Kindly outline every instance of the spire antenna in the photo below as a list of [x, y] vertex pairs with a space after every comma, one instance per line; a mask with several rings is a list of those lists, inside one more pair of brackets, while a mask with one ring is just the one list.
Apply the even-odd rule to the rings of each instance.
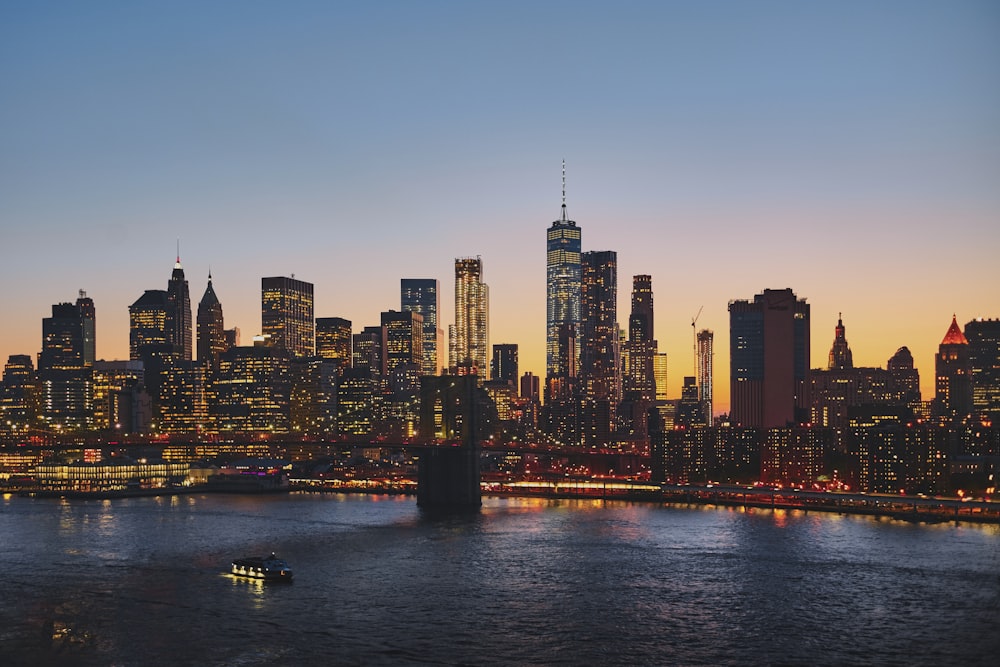
[[566, 195], [566, 170], [565, 161], [563, 158], [562, 163], [562, 205], [561, 209], [562, 213], [562, 222], [567, 222]]

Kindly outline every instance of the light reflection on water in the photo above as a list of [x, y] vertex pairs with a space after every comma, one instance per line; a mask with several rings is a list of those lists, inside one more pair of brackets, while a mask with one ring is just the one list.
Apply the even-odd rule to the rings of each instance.
[[[0, 518], [0, 567], [9, 572], [0, 609], [0, 664], [427, 664], [969, 664], [981, 664], [1000, 647], [1000, 527], [959, 524], [922, 525], [867, 517], [749, 508], [677, 507], [595, 500], [485, 499], [481, 513], [438, 516], [420, 511], [408, 497], [295, 494], [274, 496], [195, 495], [103, 501], [69, 501], [5, 498]], [[276, 585], [228, 575], [231, 558], [273, 551], [293, 565], [296, 582]]]

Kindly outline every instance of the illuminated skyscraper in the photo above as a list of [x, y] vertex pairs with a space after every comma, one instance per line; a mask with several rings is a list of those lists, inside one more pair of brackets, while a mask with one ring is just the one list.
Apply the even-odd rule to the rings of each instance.
[[130, 330], [130, 360], [139, 360], [144, 358], [146, 350], [152, 347], [162, 348], [169, 345], [167, 330], [167, 313], [168, 307], [167, 292], [163, 290], [146, 290], [141, 297], [129, 306]]
[[221, 353], [228, 349], [225, 334], [222, 306], [216, 295], [213, 287], [211, 274], [209, 274], [207, 287], [198, 307], [197, 322], [197, 359], [200, 365], [210, 365], [215, 366]]
[[405, 312], [417, 312], [422, 316], [424, 325], [422, 365], [422, 375], [436, 375], [440, 373], [444, 354], [443, 331], [439, 326], [440, 299], [437, 279], [412, 279], [402, 278], [401, 283], [401, 310]]
[[730, 347], [731, 419], [733, 423], [753, 428], [777, 428], [807, 421], [809, 413], [810, 308], [804, 299], [797, 299], [792, 289], [766, 290], [752, 301], [740, 300], [730, 302]]
[[664, 402], [668, 400], [668, 357], [667, 353], [657, 352], [653, 358], [654, 368], [654, 376], [656, 388], [656, 396], [655, 400], [658, 402]]
[[713, 410], [713, 351], [714, 335], [711, 330], [703, 329], [696, 335], [697, 355], [697, 386], [704, 416], [708, 425], [712, 424]]
[[80, 295], [75, 304], [69, 303], [53, 304], [51, 317], [42, 320], [43, 337], [41, 353], [39, 357], [39, 370], [76, 369], [92, 366], [95, 359], [96, 315], [93, 301], [81, 290]]
[[835, 337], [829, 355], [828, 370], [853, 368], [853, 364], [852, 353], [848, 345], [846, 338], [846, 331], [842, 321], [842, 316], [839, 315], [837, 325], [835, 329]]
[[632, 400], [651, 401], [655, 399], [656, 391], [654, 360], [657, 353], [657, 342], [654, 337], [653, 304], [653, 295], [651, 287], [651, 275], [637, 275], [633, 277], [632, 304], [629, 320], [629, 334], [625, 380], [626, 389], [630, 392]]
[[449, 365], [454, 369], [461, 367], [469, 369], [469, 374], [474, 373], [486, 380], [489, 350], [488, 329], [488, 286], [482, 282], [482, 260], [478, 258], [459, 258], [455, 260], [455, 320], [453, 341], [450, 341], [450, 356]]
[[617, 315], [617, 254], [613, 251], [593, 251], [582, 254], [581, 293], [582, 333], [580, 345], [581, 369], [580, 374], [585, 395], [609, 400], [615, 406], [621, 399], [621, 384], [619, 334]]
[[351, 365], [352, 322], [343, 318], [336, 317], [316, 318], [316, 355], [322, 358], [339, 361], [345, 367]]
[[[546, 373], [549, 378], [569, 378], [569, 369], [559, 362], [568, 358], [564, 350], [560, 349], [560, 340], [578, 339], [581, 313], [581, 230], [574, 221], [567, 219], [565, 184], [565, 163], [563, 163], [563, 193], [560, 219], [553, 222], [547, 232], [547, 310]], [[568, 324], [575, 332], [568, 337], [564, 329]]]
[[166, 324], [167, 342], [173, 344], [183, 361], [192, 361], [192, 312], [188, 284], [178, 255], [167, 287], [167, 311]]
[[957, 324], [957, 320], [953, 315], [953, 320], [935, 355], [936, 377], [935, 408], [939, 416], [963, 418], [972, 412], [972, 386], [971, 381], [972, 367], [969, 342]]
[[995, 425], [1000, 417], [1000, 319], [976, 319], [965, 324], [965, 335], [969, 343], [970, 358], [972, 375], [972, 395], [973, 409], [978, 413], [991, 415]]
[[307, 357], [315, 355], [315, 332], [313, 284], [288, 277], [264, 277], [262, 281], [262, 332], [272, 346], [286, 350], [294, 357]]

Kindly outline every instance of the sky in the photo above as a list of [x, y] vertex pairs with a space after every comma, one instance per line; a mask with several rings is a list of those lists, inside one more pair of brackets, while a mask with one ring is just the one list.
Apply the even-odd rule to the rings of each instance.
[[583, 250], [615, 250], [618, 258], [618, 320], [627, 331], [632, 275], [652, 275], [656, 337], [669, 362], [669, 396], [679, 397], [683, 376], [694, 374], [692, 321], [715, 332], [715, 412], [728, 410], [728, 301], [787, 286], [811, 305], [812, 367], [824, 367], [841, 312], [856, 366], [882, 366], [904, 344], [913, 352], [925, 399], [933, 397], [934, 354], [952, 319], [1000, 318], [1000, 4], [991, 1], [657, 2], [304, 2], [61, 2], [2, 0], [0, 4], [0, 331], [0, 359], [41, 350], [41, 320], [83, 288], [96, 304], [98, 359], [128, 358], [128, 306], [147, 289], [165, 289], [179, 248], [195, 310], [210, 272], [229, 327], [240, 327], [244, 344], [260, 331], [260, 277], [292, 274], [315, 285], [315, 315], [350, 319], [356, 332], [400, 305], [399, 278], [438, 278], [443, 328], [454, 321], [454, 258], [480, 256], [490, 293], [490, 343], [518, 343], [521, 370], [545, 376], [545, 230], [560, 215], [564, 159], [568, 216], [581, 226]]

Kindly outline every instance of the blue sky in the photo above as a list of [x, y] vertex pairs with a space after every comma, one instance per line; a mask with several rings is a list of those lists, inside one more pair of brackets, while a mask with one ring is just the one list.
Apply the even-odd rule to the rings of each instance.
[[728, 390], [728, 299], [751, 297], [765, 288], [791, 287], [813, 305], [813, 366], [823, 365], [840, 311], [858, 364], [883, 365], [899, 345], [910, 346], [930, 398], [934, 352], [955, 311], [960, 321], [1000, 315], [1000, 5], [994, 2], [376, 2], [124, 2], [3, 2], [0, 6], [0, 260], [4, 284], [0, 355], [38, 352], [42, 317], [84, 288], [97, 304], [99, 357], [127, 356], [127, 306], [145, 290], [165, 287], [178, 241], [194, 301], [201, 297], [209, 268], [229, 326], [240, 326], [245, 340], [259, 331], [260, 276], [293, 274], [316, 285], [317, 316], [347, 316], [359, 330], [399, 303], [400, 277], [435, 277], [442, 282], [444, 324], [453, 320], [453, 258], [481, 255], [491, 292], [491, 342], [519, 343], [523, 369], [544, 374], [544, 233], [560, 212], [560, 160], [567, 160], [568, 212], [582, 227], [584, 249], [619, 252], [619, 321], [626, 323], [632, 274], [652, 274], [659, 345], [669, 353], [672, 396], [690, 370], [690, 318], [704, 305], [698, 324], [716, 331], [716, 395]]

